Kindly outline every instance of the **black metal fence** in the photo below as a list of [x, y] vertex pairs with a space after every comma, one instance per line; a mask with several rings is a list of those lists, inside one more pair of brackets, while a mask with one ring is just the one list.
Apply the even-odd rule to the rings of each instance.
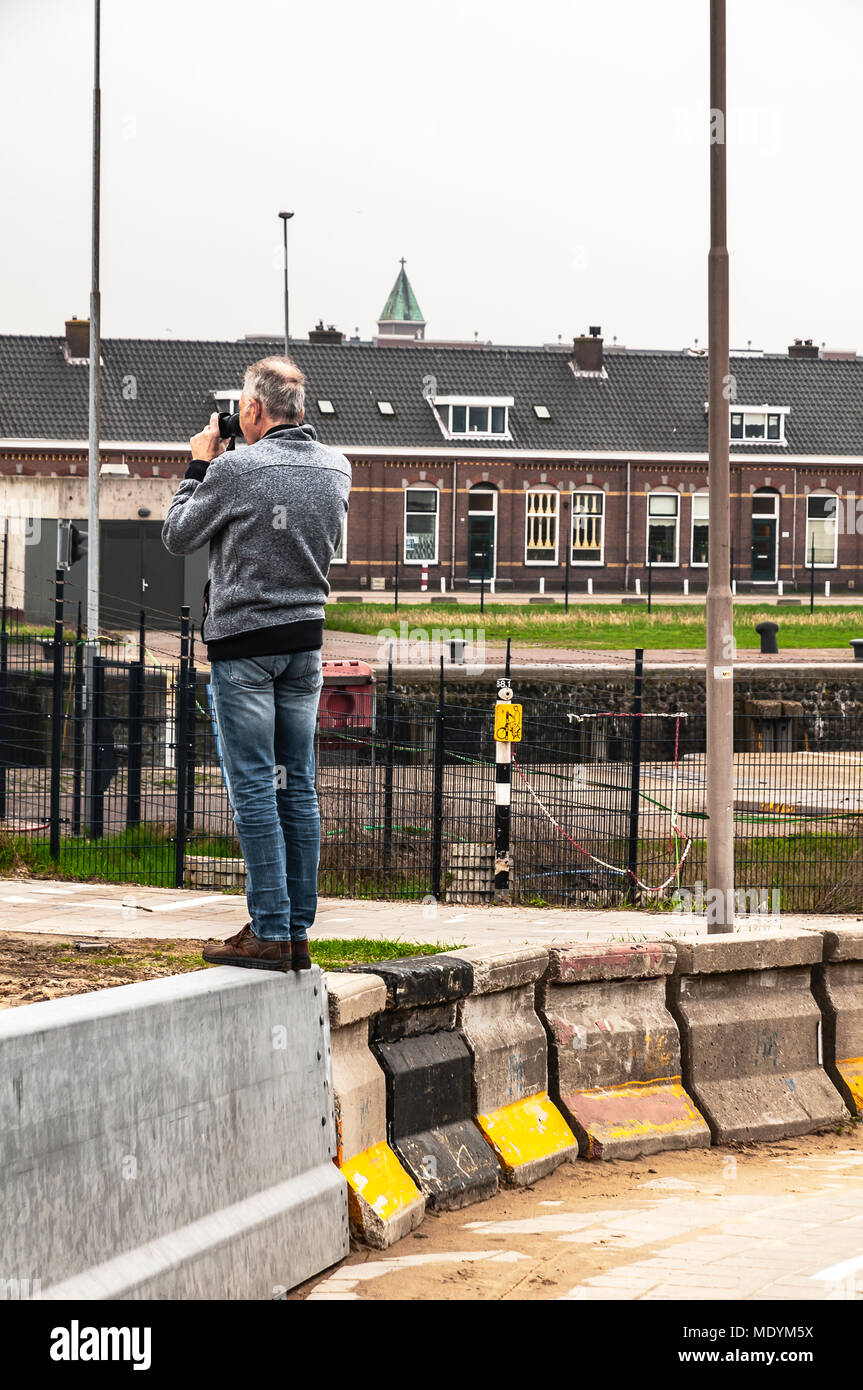
[[[79, 637], [42, 640], [0, 633], [0, 873], [16, 869], [166, 885], [242, 887], [242, 870], [209, 714], [205, 673], [196, 668], [194, 635], [185, 619], [178, 662], [158, 661], [149, 653], [144, 627], [126, 643], [102, 641], [94, 654]], [[701, 717], [638, 710], [588, 711], [560, 702], [525, 700], [523, 739], [513, 746], [511, 809], [512, 896], [515, 902], [556, 905], [669, 904], [676, 892], [697, 896], [705, 871], [705, 730]], [[495, 798], [494, 689], [483, 706], [458, 703], [443, 683], [437, 699], [422, 702], [381, 685], [363, 715], [327, 715], [318, 722], [317, 775], [322, 821], [321, 892], [356, 896], [422, 898], [479, 903], [492, 900]], [[736, 730], [735, 852], [740, 890], [785, 910], [854, 911], [863, 907], [863, 743], [857, 720], [779, 704], [741, 713]]]

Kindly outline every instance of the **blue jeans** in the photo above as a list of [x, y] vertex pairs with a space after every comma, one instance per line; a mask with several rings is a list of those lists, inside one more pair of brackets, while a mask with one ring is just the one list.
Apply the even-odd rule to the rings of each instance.
[[322, 677], [322, 656], [320, 650], [212, 662], [209, 693], [221, 767], [247, 872], [247, 902], [254, 934], [264, 940], [305, 940], [316, 915], [320, 842], [320, 819], [315, 784], [314, 736]]

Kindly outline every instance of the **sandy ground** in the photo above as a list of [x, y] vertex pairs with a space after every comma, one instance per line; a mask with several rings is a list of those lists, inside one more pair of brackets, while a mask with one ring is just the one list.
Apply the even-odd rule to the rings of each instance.
[[[420, 1230], [383, 1253], [356, 1247], [344, 1263], [289, 1294], [289, 1298], [387, 1300], [505, 1300], [679, 1298], [863, 1298], [863, 1136], [860, 1125], [847, 1124], [842, 1131], [784, 1141], [661, 1154], [636, 1160], [568, 1163], [530, 1189], [502, 1191], [497, 1197], [460, 1211], [427, 1216]], [[856, 1252], [861, 1255], [859, 1279], [818, 1279], [825, 1267]], [[651, 1267], [663, 1282], [648, 1288]]]
[[204, 942], [189, 940], [177, 942], [148, 938], [101, 940], [98, 951], [79, 950], [75, 943], [96, 941], [94, 937], [83, 934], [76, 937], [31, 937], [25, 934], [4, 934], [0, 956], [0, 1009], [206, 968], [199, 954]]

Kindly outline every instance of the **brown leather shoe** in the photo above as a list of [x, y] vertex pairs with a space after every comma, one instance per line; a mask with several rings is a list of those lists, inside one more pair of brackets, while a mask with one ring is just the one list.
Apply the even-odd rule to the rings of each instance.
[[296, 971], [310, 969], [312, 965], [309, 943], [307, 939], [300, 941], [295, 941], [291, 943], [291, 968]]
[[292, 950], [289, 939], [267, 941], [256, 937], [251, 928], [251, 924], [247, 924], [239, 933], [223, 942], [207, 943], [202, 952], [203, 959], [210, 964], [242, 966], [247, 968], [286, 971], [291, 967]]

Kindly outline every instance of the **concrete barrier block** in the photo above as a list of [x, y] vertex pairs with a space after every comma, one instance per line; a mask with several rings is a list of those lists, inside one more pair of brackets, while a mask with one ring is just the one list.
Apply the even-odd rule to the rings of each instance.
[[680, 1026], [685, 1085], [707, 1120], [715, 1143], [788, 1137], [811, 1132], [837, 1122], [848, 1114], [839, 1094], [822, 1067], [822, 1024], [820, 1011], [811, 991], [813, 965], [821, 961], [822, 942], [816, 933], [782, 931], [755, 935], [727, 935], [677, 942], [678, 959], [668, 998]]
[[330, 1033], [324, 981], [319, 969], [288, 975], [221, 967], [7, 1010], [0, 1015], [0, 1074], [12, 1081], [0, 1091], [0, 1268], [11, 1275], [41, 1280], [43, 1297], [70, 1299], [269, 1299], [311, 1277], [348, 1254], [347, 1183], [333, 1163], [335, 1148], [330, 1071]]
[[675, 949], [667, 942], [632, 944], [569, 945], [549, 950], [549, 972], [537, 991], [539, 1013], [548, 1031], [551, 1093], [578, 1137], [583, 1156], [594, 1158], [628, 1158], [669, 1149], [707, 1147], [711, 1141], [708, 1127], [682, 1082], [678, 1027], [666, 1005], [665, 984], [675, 964]]
[[458, 1025], [472, 1058], [472, 1109], [478, 1125], [497, 1156], [505, 1180], [524, 1187], [549, 1173], [565, 1161], [578, 1157], [577, 1139], [547, 1094], [547, 1042], [545, 1030], [535, 1010], [534, 986], [547, 969], [548, 951], [540, 947], [474, 948], [452, 954], [470, 964], [473, 972], [472, 992], [458, 1002]]
[[452, 956], [439, 955], [372, 964], [367, 969], [383, 978], [387, 993], [387, 1012], [376, 1015], [372, 1025], [372, 1051], [381, 1063], [386, 1080], [388, 1141], [426, 1198], [427, 1207], [437, 1210], [456, 1209], [495, 1193], [498, 1185], [498, 1162], [471, 1118], [471, 1056], [463, 1038], [455, 1031], [457, 1002], [470, 991], [474, 974], [469, 963]]
[[386, 1087], [384, 1073], [369, 1047], [369, 1021], [386, 1007], [386, 985], [377, 975], [340, 972], [327, 975], [332, 1047], [333, 1086], [336, 1128], [337, 1162], [348, 1183], [348, 1210], [353, 1236], [378, 1249], [388, 1248], [422, 1222], [426, 1201], [386, 1141]]
[[823, 1062], [828, 1075], [838, 1090], [851, 1114], [858, 1117], [863, 1116], [863, 929], [856, 925], [823, 931], [823, 962], [813, 968], [813, 993], [821, 1009], [823, 1024]]

